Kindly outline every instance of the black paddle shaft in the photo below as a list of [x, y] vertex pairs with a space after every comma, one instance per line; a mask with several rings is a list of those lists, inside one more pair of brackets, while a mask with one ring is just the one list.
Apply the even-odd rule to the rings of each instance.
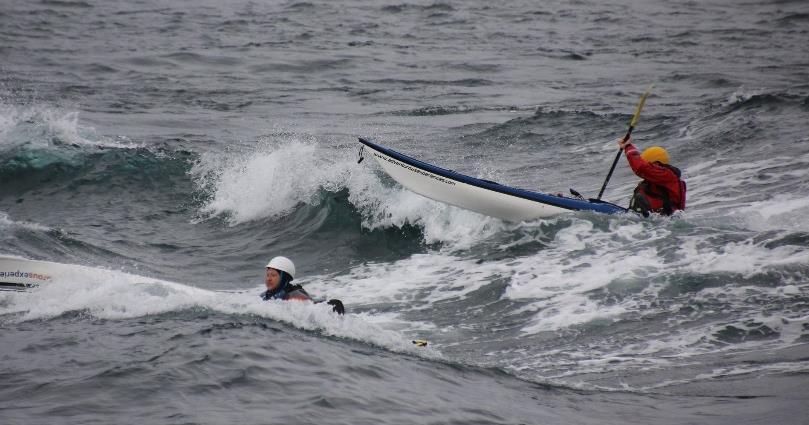
[[[620, 148], [614, 160], [605, 180], [596, 199], [600, 200], [611, 177], [624, 149]], [[622, 140], [624, 141], [628, 140], [635, 126], [630, 126], [628, 131]]]

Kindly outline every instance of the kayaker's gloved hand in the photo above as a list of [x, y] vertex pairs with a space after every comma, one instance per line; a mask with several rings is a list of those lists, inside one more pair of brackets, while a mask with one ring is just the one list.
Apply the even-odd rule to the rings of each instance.
[[326, 303], [333, 306], [333, 312], [335, 312], [339, 315], [344, 315], [345, 311], [343, 304], [340, 299], [331, 299]]

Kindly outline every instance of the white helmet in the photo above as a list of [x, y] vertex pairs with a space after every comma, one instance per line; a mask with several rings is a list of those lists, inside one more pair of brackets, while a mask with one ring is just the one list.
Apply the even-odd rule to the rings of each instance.
[[285, 257], [281, 256], [276, 257], [272, 258], [266, 267], [286, 272], [294, 279], [295, 273], [295, 266], [293, 262], [289, 259]]

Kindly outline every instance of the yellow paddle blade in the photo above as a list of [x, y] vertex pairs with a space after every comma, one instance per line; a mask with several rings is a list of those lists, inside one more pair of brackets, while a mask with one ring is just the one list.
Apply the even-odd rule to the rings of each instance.
[[419, 339], [417, 340], [413, 340], [412, 343], [418, 347], [424, 347], [428, 345], [428, 341], [427, 340]]
[[647, 89], [641, 97], [639, 102], [636, 108], [634, 115], [630, 124], [630, 127], [634, 127], [640, 115], [640, 113], [645, 103], [646, 99], [654, 86], [652, 83]]

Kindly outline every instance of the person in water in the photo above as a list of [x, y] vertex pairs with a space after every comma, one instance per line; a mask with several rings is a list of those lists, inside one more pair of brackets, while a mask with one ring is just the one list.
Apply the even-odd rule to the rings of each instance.
[[[310, 295], [305, 291], [301, 285], [292, 284], [295, 274], [295, 267], [293, 262], [287, 258], [282, 256], [278, 256], [271, 259], [266, 267], [265, 282], [267, 290], [260, 295], [264, 301], [271, 300], [288, 300], [313, 301]], [[326, 303], [333, 306], [333, 311], [339, 314], [344, 314], [344, 307], [341, 301], [333, 298]], [[314, 301], [316, 304], [320, 301]]]
[[656, 213], [668, 216], [679, 210], [684, 210], [686, 202], [686, 184], [681, 179], [681, 170], [669, 164], [669, 157], [667, 152], [664, 148], [656, 146], [650, 147], [639, 153], [636, 147], [631, 142], [631, 138], [618, 141], [619, 146], [624, 152], [631, 168], [636, 175], [643, 179], [636, 187], [628, 208], [646, 217], [651, 213]]
[[278, 256], [271, 259], [266, 267], [265, 284], [268, 290], [260, 295], [264, 301], [272, 299], [312, 301], [310, 295], [299, 285], [290, 284], [295, 277], [295, 267], [293, 262], [287, 258], [282, 256]]

